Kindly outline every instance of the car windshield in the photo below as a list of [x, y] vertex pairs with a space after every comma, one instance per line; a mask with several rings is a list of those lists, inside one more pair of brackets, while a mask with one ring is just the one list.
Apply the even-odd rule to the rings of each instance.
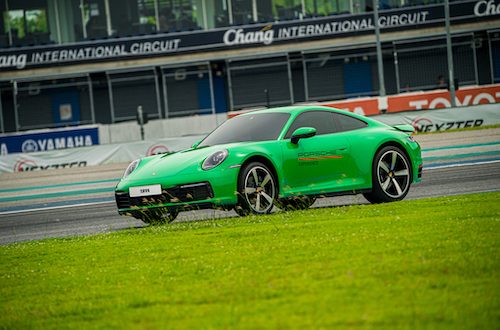
[[265, 141], [277, 139], [285, 124], [290, 116], [288, 113], [256, 113], [254, 114], [237, 116], [228, 120], [216, 129], [201, 142], [198, 147], [202, 147], [239, 142], [260, 141]]

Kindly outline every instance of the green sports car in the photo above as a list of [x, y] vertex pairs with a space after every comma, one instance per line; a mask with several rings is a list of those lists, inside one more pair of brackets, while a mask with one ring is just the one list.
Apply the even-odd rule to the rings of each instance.
[[269, 213], [274, 205], [283, 209], [303, 209], [311, 206], [317, 197], [362, 193], [368, 201], [376, 203], [402, 200], [408, 193], [411, 183], [420, 181], [422, 172], [421, 146], [411, 136], [414, 130], [409, 124], [391, 127], [372, 119], [344, 111], [320, 106], [294, 106], [255, 111], [239, 115], [228, 120], [202, 140], [186, 150], [147, 157], [133, 161], [128, 167], [116, 188], [115, 195], [119, 213], [140, 219], [147, 223], [172, 222], [180, 211], [206, 208], [233, 209], [240, 215]]

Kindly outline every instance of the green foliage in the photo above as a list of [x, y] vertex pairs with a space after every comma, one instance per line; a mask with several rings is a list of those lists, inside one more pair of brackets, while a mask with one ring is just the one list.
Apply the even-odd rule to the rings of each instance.
[[47, 23], [46, 11], [41, 9], [36, 9], [34, 10], [26, 11], [26, 19], [28, 27], [28, 32], [32, 33], [41, 32], [48, 32]]
[[500, 314], [499, 283], [500, 193], [488, 193], [374, 205], [361, 205], [276, 213], [268, 216], [237, 218], [182, 223], [121, 231], [109, 234], [23, 243], [0, 247], [0, 328], [109, 328], [124, 327], [147, 328], [389, 328], [397, 329], [442, 328], [498, 329]]

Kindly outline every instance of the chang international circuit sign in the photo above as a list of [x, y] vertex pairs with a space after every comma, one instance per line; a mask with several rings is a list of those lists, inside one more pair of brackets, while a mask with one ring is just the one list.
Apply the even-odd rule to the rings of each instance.
[[[245, 32], [244, 28], [236, 29], [230, 29], [225, 32], [223, 38], [224, 44], [229, 46], [236, 45], [262, 43], [266, 45], [272, 44], [274, 40], [286, 40], [300, 38], [328, 36], [329, 35], [356, 32], [369, 31], [374, 29], [373, 17], [363, 17], [321, 23], [287, 26], [280, 27], [279, 25], [273, 28], [271, 24], [258, 31], [251, 31]], [[396, 27], [400, 28], [405, 26], [426, 23], [430, 11], [424, 10], [419, 12], [407, 13], [402, 13], [384, 16], [379, 17], [379, 25], [381, 28]]]
[[[342, 36], [366, 34], [374, 34], [374, 18], [372, 12], [352, 15], [338, 15], [321, 18], [248, 25], [237, 28], [233, 27], [221, 28], [208, 31], [194, 31], [116, 39], [112, 40], [107, 39], [77, 43], [68, 45], [53, 45], [0, 50], [0, 71], [14, 71], [38, 67], [132, 58], [139, 58], [191, 52], [261, 46], [305, 40], [314, 40]], [[409, 28], [442, 25], [444, 20], [444, 8], [442, 4], [432, 5], [381, 11], [378, 23], [383, 31], [395, 31]], [[485, 20], [500, 17], [500, 0], [475, 0], [450, 3], [450, 14], [453, 22]]]

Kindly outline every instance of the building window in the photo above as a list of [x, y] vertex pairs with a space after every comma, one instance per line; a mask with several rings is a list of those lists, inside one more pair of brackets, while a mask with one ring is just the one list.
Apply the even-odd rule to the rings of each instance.
[[4, 45], [9, 44], [20, 46], [35, 44], [45, 44], [51, 42], [51, 37], [49, 31], [49, 23], [47, 17], [47, 1], [31, 1], [27, 4], [21, 5], [19, 2], [9, 1], [7, 6], [2, 6], [3, 33], [3, 37], [0, 43]]
[[354, 9], [354, 12], [364, 12], [364, 1], [348, 0], [305, 0], [305, 10], [306, 16], [311, 17], [324, 16], [340, 14], [351, 12], [350, 7], [352, 2], [354, 8], [358, 8], [360, 10]]
[[[216, 0], [213, 2], [213, 6], [207, 6], [207, 16], [208, 18], [207, 27], [210, 28], [224, 27], [229, 25], [229, 11], [228, 0]], [[213, 14], [211, 13], [213, 9]]]
[[146, 34], [150, 34], [156, 32], [156, 24], [155, 5], [154, 0], [108, 0], [109, 2], [110, 17], [111, 21], [112, 35], [123, 36], [128, 36]]
[[274, 14], [277, 19], [281, 21], [285, 20], [298, 19], [303, 17], [302, 0], [274, 0], [273, 3], [274, 10]]
[[82, 15], [86, 33], [85, 34], [85, 38], [91, 39], [102, 38], [108, 36], [107, 21], [106, 17], [105, 0], [83, 0]]
[[254, 23], [255, 22], [253, 12], [253, 7], [252, 0], [231, 0], [231, 5], [233, 20], [233, 24], [238, 25]]
[[203, 5], [201, 0], [159, 0], [159, 23], [160, 31], [165, 32], [169, 32], [186, 31], [200, 29], [203, 25], [204, 27], [202, 10]]

